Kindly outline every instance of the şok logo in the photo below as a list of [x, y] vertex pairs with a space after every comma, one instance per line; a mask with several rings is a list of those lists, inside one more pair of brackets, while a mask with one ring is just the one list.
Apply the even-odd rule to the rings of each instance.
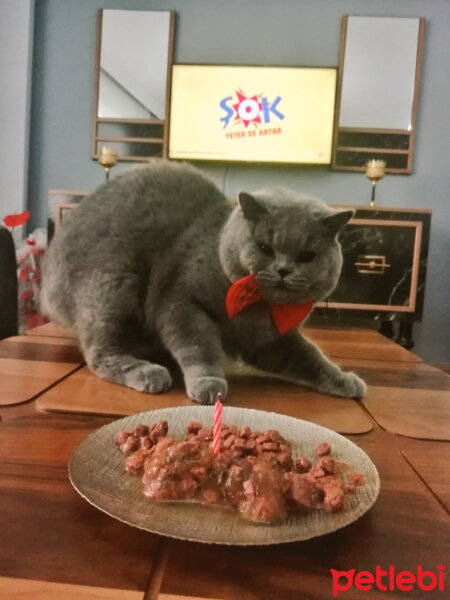
[[237, 102], [232, 95], [224, 98], [219, 103], [221, 108], [226, 114], [219, 120], [224, 123], [223, 129], [225, 129], [234, 115], [234, 120], [243, 124], [247, 128], [250, 123], [254, 123], [257, 128], [260, 123], [270, 123], [272, 117], [282, 121], [285, 118], [278, 108], [282, 98], [278, 95], [272, 103], [269, 99], [261, 94], [248, 97], [240, 90], [236, 90]]

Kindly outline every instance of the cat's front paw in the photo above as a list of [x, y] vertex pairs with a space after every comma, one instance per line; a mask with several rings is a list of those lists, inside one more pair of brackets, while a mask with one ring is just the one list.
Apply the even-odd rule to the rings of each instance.
[[186, 387], [188, 396], [195, 401], [202, 404], [215, 404], [219, 393], [221, 394], [221, 398], [223, 401], [226, 397], [228, 389], [228, 385], [226, 380], [218, 377], [205, 376], [193, 379], [186, 383]]
[[352, 372], [346, 372], [342, 374], [342, 379], [336, 387], [336, 389], [333, 393], [337, 395], [350, 398], [354, 398], [358, 399], [364, 397], [367, 391], [367, 387], [365, 383], [359, 376]]
[[172, 380], [169, 372], [165, 367], [155, 364], [140, 361], [135, 368], [129, 370], [125, 375], [125, 384], [130, 387], [139, 391], [155, 394], [166, 392], [172, 386]]

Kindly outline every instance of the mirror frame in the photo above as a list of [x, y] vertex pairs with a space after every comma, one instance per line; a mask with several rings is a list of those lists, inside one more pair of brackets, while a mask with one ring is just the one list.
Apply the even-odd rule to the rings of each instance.
[[[105, 145], [117, 143], [142, 144], [146, 143], [151, 151], [148, 155], [123, 155], [117, 152], [117, 161], [143, 162], [153, 158], [168, 158], [168, 145], [170, 105], [171, 78], [173, 59], [175, 22], [175, 11], [144, 11], [148, 12], [164, 12], [169, 13], [169, 28], [166, 84], [165, 119], [142, 119], [108, 118], [98, 117], [101, 48], [103, 11], [108, 9], [98, 9], [97, 14], [97, 40], [96, 49], [94, 103], [92, 135], [92, 160], [98, 160], [98, 142], [105, 142]], [[99, 128], [102, 123], [122, 125], [143, 125], [149, 127], [154, 127], [158, 130], [156, 135], [137, 137], [118, 135], [100, 135]], [[136, 13], [141, 12], [136, 9]]]
[[[386, 173], [411, 174], [414, 153], [420, 82], [424, 40], [425, 18], [421, 17], [410, 17], [419, 19], [419, 24], [414, 87], [413, 100], [411, 110], [411, 129], [393, 129], [339, 127], [342, 90], [348, 21], [349, 15], [343, 15], [342, 22], [335, 116], [332, 159], [331, 166], [333, 170], [365, 172], [365, 163], [371, 159], [380, 159], [386, 161]], [[389, 165], [389, 158], [400, 155], [407, 159], [404, 167]], [[346, 164], [341, 159], [341, 155], [346, 152], [352, 153], [358, 164]], [[382, 141], [380, 145], [367, 145], [367, 139]], [[350, 143], [341, 139], [348, 133], [353, 138]], [[393, 148], [388, 145], [383, 146], [383, 136], [385, 141], [389, 139], [390, 143], [398, 146]], [[406, 147], [402, 148], [406, 141]]]

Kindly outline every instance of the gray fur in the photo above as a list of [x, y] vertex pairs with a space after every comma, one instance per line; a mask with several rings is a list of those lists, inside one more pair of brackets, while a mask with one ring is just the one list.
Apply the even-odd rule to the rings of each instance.
[[[241, 193], [239, 206], [234, 207], [212, 183], [190, 165], [154, 161], [147, 167], [130, 171], [101, 187], [68, 216], [49, 247], [44, 263], [42, 299], [44, 311], [56, 324], [71, 328], [78, 340], [89, 368], [100, 377], [144, 392], [155, 393], [165, 392], [171, 387], [174, 361], [181, 368], [188, 396], [201, 403], [214, 403], [219, 392], [226, 398], [227, 384], [223, 369], [223, 353], [240, 358], [252, 365], [323, 392], [346, 397], [362, 397], [366, 385], [354, 373], [345, 373], [330, 361], [296, 329], [280, 337], [271, 322], [267, 305], [259, 303], [249, 306], [230, 321], [225, 314], [225, 297], [231, 282], [250, 273], [254, 273], [266, 301], [287, 303], [324, 299], [336, 285], [343, 260], [336, 234], [353, 213], [333, 211], [322, 202], [282, 188], [266, 188], [253, 194]], [[267, 246], [273, 251], [274, 257], [267, 256]]]

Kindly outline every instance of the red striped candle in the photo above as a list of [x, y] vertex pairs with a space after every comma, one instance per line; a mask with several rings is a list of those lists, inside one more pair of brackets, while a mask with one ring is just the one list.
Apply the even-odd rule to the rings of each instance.
[[215, 406], [214, 412], [213, 435], [213, 452], [217, 457], [220, 453], [220, 444], [221, 440], [220, 435], [221, 435], [222, 419], [222, 410], [223, 406], [221, 402], [221, 395], [219, 392]]

